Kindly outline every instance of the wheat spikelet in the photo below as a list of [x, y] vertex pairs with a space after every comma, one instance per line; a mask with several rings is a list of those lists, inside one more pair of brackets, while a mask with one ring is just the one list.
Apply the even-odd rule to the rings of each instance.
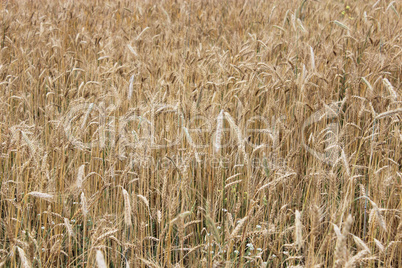
[[111, 230], [101, 235], [97, 238], [95, 239], [94, 244], [95, 245], [99, 242], [108, 237], [112, 235], [118, 231], [119, 231], [118, 229], [114, 229], [112, 230]]
[[400, 221], [397, 228], [396, 235], [396, 240], [401, 240], [402, 238], [402, 222], [400, 219]]
[[61, 249], [61, 245], [60, 240], [57, 240], [52, 246], [50, 250], [51, 255], [52, 254], [59, 255]]
[[362, 250], [360, 251], [346, 262], [345, 267], [346, 268], [350, 268], [355, 267], [355, 263], [361, 260], [363, 257], [369, 253], [367, 250]]
[[199, 220], [195, 220], [193, 221], [188, 222], [184, 225], [184, 229], [185, 228], [194, 224], [197, 224], [203, 221]]
[[337, 239], [334, 256], [335, 258], [335, 264], [341, 266], [345, 263], [346, 259], [346, 244], [345, 239], [342, 234], [338, 226], [334, 224], [333, 223], [334, 230], [336, 234], [337, 238]]
[[349, 27], [348, 27], [342, 23], [336, 20], [332, 21], [337, 25], [348, 31], [350, 30]]
[[81, 130], [84, 130], [85, 128], [86, 123], [91, 112], [94, 106], [94, 103], [90, 103], [84, 117], [83, 121], [81, 125]]
[[239, 222], [235, 228], [230, 235], [230, 238], [234, 238], [240, 231], [243, 226], [246, 222], [248, 218], [248, 216], [245, 216], [243, 219], [239, 220]]
[[[251, 154], [251, 158], [253, 158], [254, 154], [259, 150], [263, 148], [266, 148], [267, 146], [266, 144], [263, 144], [256, 146], [253, 150]], [[271, 133], [269, 132], [271, 131], [265, 130], [260, 130], [264, 132], [265, 132], [270, 135], [271, 139], [274, 140], [274, 139]], [[265, 151], [264, 154], [265, 156]]]
[[347, 219], [342, 228], [342, 233], [340, 230], [338, 226], [334, 224], [333, 223], [334, 229], [334, 230], [337, 236], [337, 240], [335, 250], [334, 256], [335, 258], [335, 264], [338, 266], [344, 266], [349, 259], [347, 247], [347, 236], [349, 233], [350, 228], [353, 222], [353, 218], [350, 214]]
[[387, 230], [385, 222], [383, 216], [382, 216], [379, 208], [377, 205], [377, 204], [367, 197], [366, 197], [369, 201], [370, 203], [373, 207], [370, 212], [369, 219], [369, 224], [371, 224], [375, 221], [385, 233]]
[[128, 98], [128, 100], [131, 100], [133, 92], [133, 91], [134, 75], [132, 75], [129, 82]]
[[274, 180], [269, 182], [262, 186], [257, 190], [257, 193], [270, 186], [273, 185], [277, 184], [277, 183], [282, 181], [283, 183], [284, 179], [285, 179], [291, 176], [296, 175], [296, 173], [292, 172], [291, 173], [287, 173], [284, 175]]
[[225, 185], [225, 189], [227, 189], [232, 186], [238, 183], [242, 182], [242, 180], [236, 180], [238, 181], [234, 181], [229, 183]]
[[53, 195], [46, 193], [45, 193], [34, 191], [30, 192], [29, 191], [28, 195], [39, 198], [49, 200], [53, 199]]
[[134, 48], [129, 44], [127, 44], [127, 46], [130, 51], [134, 56], [138, 56], [138, 55]]
[[239, 128], [236, 124], [233, 119], [230, 115], [229, 113], [225, 112], [225, 117], [228, 121], [230, 126], [234, 131], [236, 134], [237, 139], [238, 143], [238, 146], [243, 154], [246, 165], [248, 162], [248, 158], [247, 154], [245, 150], [245, 145], [241, 132]]
[[308, 33], [308, 31], [307, 31], [302, 23], [302, 22], [298, 17], [296, 21], [300, 29], [302, 29], [303, 33]]
[[201, 163], [201, 161], [198, 154], [197, 150], [195, 149], [196, 145], [193, 141], [191, 135], [189, 134], [188, 129], [184, 126], [182, 127], [183, 129], [188, 142], [191, 146], [192, 150], [193, 149], [196, 160], [199, 163]]
[[185, 126], [181, 127], [183, 128], [185, 135], [189, 143], [189, 144], [193, 146], [193, 144], [194, 144], [192, 139], [189, 133], [187, 128]]
[[220, 242], [220, 235], [215, 222], [210, 216], [206, 215], [205, 214], [206, 223], [209, 230], [210, 230], [216, 241]]
[[139, 35], [138, 33], [138, 37], [137, 35], [136, 40], [139, 40], [142, 35], [151, 28], [149, 27], [147, 27], [143, 29]]
[[86, 217], [88, 212], [88, 206], [86, 198], [84, 192], [82, 192], [80, 197], [81, 201], [81, 209], [84, 217]]
[[387, 117], [394, 114], [401, 113], [402, 113], [402, 108], [399, 108], [389, 111], [381, 113], [377, 115], [376, 114], [376, 119], [379, 119]]
[[351, 174], [350, 171], [349, 162], [346, 155], [345, 151], [342, 148], [341, 154], [343, 162], [345, 167], [346, 173], [348, 176], [349, 178]]
[[144, 240], [150, 240], [155, 242], [159, 242], [160, 240], [157, 238], [156, 237], [148, 236], [149, 237], [145, 237]]
[[21, 260], [21, 266], [25, 268], [30, 268], [31, 266], [30, 262], [29, 262], [23, 249], [18, 246], [16, 246], [17, 250], [19, 254], [19, 256]]
[[374, 207], [373, 209], [375, 213], [375, 217], [376, 221], [381, 228], [382, 228], [384, 232], [387, 232], [387, 230], [385, 222], [383, 216], [382, 216], [378, 207]]
[[78, 170], [76, 182], [76, 186], [80, 191], [82, 188], [82, 186], [84, 178], [84, 173], [85, 165], [81, 165]]
[[142, 195], [138, 194], [137, 197], [145, 204], [148, 209], [149, 207], [149, 203], [146, 197]]
[[320, 226], [323, 216], [323, 214], [321, 210], [317, 205], [313, 205], [310, 210], [310, 214], [312, 223], [312, 233], [314, 236], [318, 236], [320, 232]]
[[186, 211], [179, 214], [179, 215], [172, 220], [171, 219], [170, 224], [172, 224], [176, 222], [177, 220], [182, 219], [190, 215], [191, 215], [191, 211]]
[[25, 141], [27, 144], [30, 150], [32, 155], [34, 155], [36, 151], [35, 147], [24, 131], [21, 131], [22, 136]]
[[164, 176], [163, 179], [162, 188], [162, 192], [161, 196], [163, 204], [167, 204], [168, 192], [168, 180], [167, 176]]
[[395, 247], [399, 244], [400, 244], [400, 241], [392, 241], [390, 242], [389, 242], [385, 249], [385, 252], [389, 252], [393, 250], [394, 250]]
[[179, 169], [182, 175], [182, 185], [183, 189], [188, 189], [190, 185], [190, 183], [189, 176], [187, 171], [188, 167], [188, 159], [191, 159], [188, 157], [186, 157], [183, 162], [183, 163], [179, 165]]
[[130, 198], [128, 193], [123, 187], [122, 189], [124, 201], [124, 214], [125, 224], [128, 226], [132, 225], [131, 224], [131, 207]]
[[374, 92], [372, 85], [369, 83], [365, 77], [361, 77], [362, 81], [366, 84], [369, 89], [370, 94], [373, 94]]
[[161, 266], [160, 266], [156, 263], [153, 261], [148, 260], [141, 258], [139, 258], [140, 261], [144, 263], [147, 267], [157, 268], [161, 268]]
[[299, 211], [297, 210], [296, 209], [295, 216], [295, 242], [297, 250], [300, 250], [303, 246], [302, 230], [303, 226], [301, 220], [301, 215]]
[[103, 254], [102, 251], [98, 250], [96, 252], [96, 258], [97, 266], [100, 268], [107, 268], [106, 262]]
[[311, 68], [311, 72], [314, 72], [315, 70], [315, 60], [314, 51], [312, 47], [310, 46], [309, 45], [310, 51], [310, 60]]
[[226, 179], [226, 183], [227, 183], [232, 179], [240, 175], [241, 175], [241, 173], [237, 173], [231, 176]]
[[221, 145], [221, 143], [223, 132], [223, 124], [224, 114], [224, 110], [222, 109], [219, 114], [217, 118], [217, 124], [215, 140], [214, 145], [215, 149], [215, 153], [218, 153], [220, 149]]
[[234, 223], [232, 214], [228, 212], [227, 214], [228, 222], [229, 223], [231, 228], [234, 226]]
[[75, 236], [74, 233], [73, 229], [68, 218], [64, 218], [64, 224], [68, 233], [68, 234], [70, 237], [74, 237]]
[[383, 253], [385, 249], [381, 242], [378, 240], [374, 238], [374, 241], [376, 245], [380, 251], [382, 253]]
[[354, 235], [353, 234], [353, 238], [355, 242], [358, 246], [364, 250], [367, 250], [365, 251], [370, 252], [370, 250], [368, 246], [358, 237]]
[[350, 230], [351, 227], [353, 222], [353, 218], [352, 215], [349, 214], [344, 225], [342, 229], [342, 235], [345, 237], [349, 234]]
[[146, 197], [142, 195], [137, 195], [137, 196], [146, 206], [148, 210], [149, 214], [149, 215], [152, 219], [151, 211], [150, 210], [149, 203]]
[[397, 101], [397, 98], [398, 96], [394, 89], [392, 85], [387, 78], [385, 78], [382, 80], [383, 82], [390, 94], [392, 99], [395, 101]]
[[369, 223], [369, 225], [373, 224], [375, 220], [375, 211], [376, 210], [372, 209], [370, 211], [368, 223]]
[[232, 214], [236, 215], [240, 210], [242, 206], [242, 203], [240, 198], [236, 203], [234, 213]]

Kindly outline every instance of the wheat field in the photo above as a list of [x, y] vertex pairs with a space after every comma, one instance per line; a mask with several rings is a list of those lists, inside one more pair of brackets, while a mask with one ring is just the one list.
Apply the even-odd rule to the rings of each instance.
[[172, 1], [26, 1], [1, 1], [0, 58], [0, 267], [384, 267], [402, 267], [402, 51], [401, 2], [386, 0], [371, 1], [309, 0], [270, 1], [248, 0]]

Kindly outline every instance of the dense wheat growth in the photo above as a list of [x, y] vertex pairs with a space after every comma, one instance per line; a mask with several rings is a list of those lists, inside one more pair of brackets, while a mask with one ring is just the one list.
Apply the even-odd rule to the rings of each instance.
[[230, 0], [200, 1], [0, 1], [0, 266], [11, 267], [402, 267], [402, 4], [397, 1], [294, 0], [288, 1]]

